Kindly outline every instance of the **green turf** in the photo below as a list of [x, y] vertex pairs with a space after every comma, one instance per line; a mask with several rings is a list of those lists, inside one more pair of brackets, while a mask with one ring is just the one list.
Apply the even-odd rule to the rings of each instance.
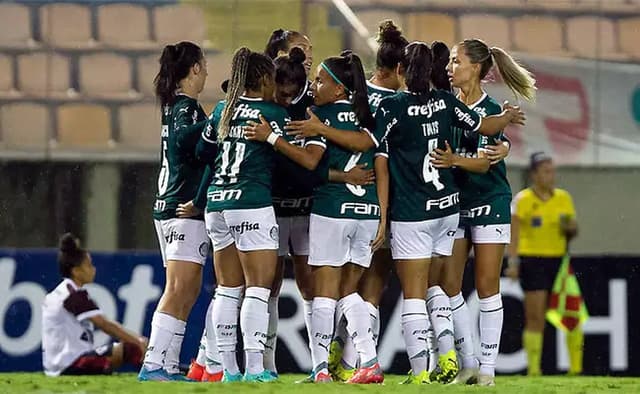
[[[428, 386], [398, 386], [402, 376], [387, 376], [385, 385], [355, 386], [334, 383], [326, 385], [295, 385], [294, 381], [303, 375], [285, 375], [279, 383], [265, 384], [232, 384], [224, 386], [224, 393], [243, 394], [290, 394], [299, 393], [310, 394], [333, 393], [389, 393], [392, 388], [394, 393], [475, 393], [494, 392], [524, 394], [539, 393], [556, 393], [560, 394], [575, 393], [591, 394], [596, 393], [640, 393], [640, 378], [588, 377], [547, 377], [537, 378], [515, 377], [497, 377], [497, 387], [493, 388], [446, 386], [433, 384]], [[40, 374], [16, 373], [0, 374], [0, 393], [37, 393], [112, 394], [134, 393], [139, 394], [219, 393], [222, 386], [218, 384], [192, 383], [138, 383], [133, 374], [128, 374], [103, 377], [68, 377], [48, 378]]]

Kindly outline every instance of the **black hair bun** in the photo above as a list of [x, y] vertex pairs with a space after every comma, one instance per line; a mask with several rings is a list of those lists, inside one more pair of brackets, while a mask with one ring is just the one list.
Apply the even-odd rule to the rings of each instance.
[[380, 23], [378, 36], [376, 41], [380, 44], [387, 43], [395, 43], [401, 40], [402, 36], [402, 31], [396, 26], [392, 20], [385, 20]]
[[306, 56], [304, 52], [301, 48], [297, 47], [292, 47], [289, 52], [289, 59], [294, 63], [303, 64], [306, 59]]
[[436, 61], [446, 59], [448, 63], [448, 61], [450, 54], [450, 50], [448, 46], [444, 43], [439, 41], [434, 41], [432, 44], [431, 51], [432, 49], [433, 56]]
[[65, 233], [61, 238], [59, 244], [59, 248], [61, 252], [68, 253], [72, 253], [78, 251], [80, 248], [78, 239], [71, 233]]

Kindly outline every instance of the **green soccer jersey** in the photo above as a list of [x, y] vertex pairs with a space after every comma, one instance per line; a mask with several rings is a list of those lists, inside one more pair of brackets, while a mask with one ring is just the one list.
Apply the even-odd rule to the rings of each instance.
[[[328, 182], [320, 185], [314, 191], [312, 213], [327, 217], [349, 219], [378, 219], [380, 215], [380, 209], [375, 185], [358, 186], [349, 184]], [[374, 149], [364, 152], [352, 152], [322, 138], [316, 137], [309, 139], [306, 144], [314, 144], [324, 147], [325, 151], [317, 170], [322, 173], [328, 171], [329, 168], [347, 171], [359, 164], [366, 164], [368, 168], [373, 168]], [[325, 124], [342, 132], [356, 132], [361, 129], [357, 124], [357, 118], [349, 101], [341, 100], [336, 102], [313, 108], [314, 112]], [[379, 139], [374, 134], [370, 133], [372, 139], [377, 147]]]
[[367, 81], [368, 99], [371, 112], [375, 114], [378, 107], [382, 99], [388, 96], [393, 95], [397, 92], [395, 90], [389, 89], [376, 85], [369, 81]]
[[196, 196], [205, 166], [195, 159], [195, 147], [206, 124], [206, 114], [196, 100], [180, 93], [172, 106], [164, 106], [162, 111], [161, 148], [161, 166], [158, 176], [158, 189], [154, 206], [153, 217], [157, 220], [176, 218], [176, 211], [178, 204], [190, 201]]
[[[456, 181], [460, 189], [461, 225], [477, 225], [508, 224], [511, 220], [510, 214], [511, 190], [506, 174], [506, 166], [503, 160], [490, 167], [487, 173], [480, 174], [456, 170]], [[466, 132], [460, 129], [456, 129], [454, 139], [456, 147], [456, 153], [468, 157], [477, 157], [479, 152], [487, 146], [502, 143], [504, 137], [502, 132], [494, 137], [483, 136], [476, 132]], [[502, 110], [501, 106], [491, 97], [484, 93], [480, 99], [469, 107], [482, 117], [500, 114]]]
[[[230, 209], [252, 209], [266, 207], [272, 205], [272, 197], [271, 192], [273, 163], [275, 154], [272, 146], [265, 142], [249, 141], [244, 137], [244, 128], [249, 120], [260, 122], [259, 116], [262, 115], [269, 123], [275, 133], [282, 135], [285, 125], [288, 120], [288, 114], [283, 108], [273, 103], [254, 98], [241, 97], [235, 107], [232, 117], [228, 136], [218, 144], [218, 151], [214, 166], [215, 170], [212, 182], [208, 189], [207, 196], [207, 211], [212, 212]], [[209, 121], [202, 136], [203, 140], [212, 143], [217, 143], [217, 130], [220, 117], [214, 114]]]
[[383, 135], [378, 154], [388, 157], [390, 176], [390, 218], [394, 221], [421, 221], [439, 218], [458, 213], [459, 209], [459, 193], [450, 169], [435, 169], [430, 162], [430, 153], [437, 148], [445, 149], [445, 141], [452, 141], [452, 127], [473, 131], [479, 130], [481, 120], [479, 115], [465, 106], [450, 93], [442, 90], [432, 90], [426, 95], [421, 96], [405, 91], [383, 99], [376, 114], [378, 134]]
[[[312, 199], [314, 186], [322, 182], [320, 176], [314, 171], [309, 171], [283, 155], [276, 155], [274, 168], [272, 193], [275, 212], [278, 217], [307, 216], [311, 213]], [[287, 109], [288, 114], [292, 120], [304, 120], [307, 115], [306, 111], [313, 103], [313, 95], [310, 86], [311, 82], [307, 82], [303, 90]], [[281, 136], [290, 143], [304, 147], [305, 139], [296, 140], [294, 136], [289, 136], [285, 133]]]

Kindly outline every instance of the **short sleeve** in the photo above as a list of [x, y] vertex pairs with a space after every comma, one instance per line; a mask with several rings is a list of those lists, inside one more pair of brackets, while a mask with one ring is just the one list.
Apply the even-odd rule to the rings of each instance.
[[383, 99], [377, 109], [375, 115], [376, 123], [375, 136], [379, 142], [376, 149], [376, 156], [388, 157], [389, 153], [389, 146], [388, 142], [389, 136], [394, 126], [397, 124], [398, 120], [393, 110], [390, 99]]
[[217, 128], [222, 112], [224, 108], [224, 101], [220, 101], [216, 106], [208, 118], [207, 123], [203, 131], [202, 135], [202, 139], [210, 143], [215, 144], [217, 141]]
[[75, 290], [66, 298], [63, 304], [64, 308], [70, 313], [75, 316], [78, 322], [103, 313], [101, 311], [93, 300], [89, 296], [86, 290]]
[[465, 130], [471, 131], [475, 131], [479, 130], [481, 123], [481, 116], [463, 103], [450, 93], [445, 93], [445, 99], [447, 107], [452, 109], [452, 126]]
[[522, 207], [523, 191], [521, 191], [514, 197], [511, 203], [511, 215], [515, 216], [522, 217]]
[[571, 196], [568, 192], [565, 192], [565, 205], [566, 213], [570, 218], [575, 219], [576, 217], [576, 213], [572, 197]]

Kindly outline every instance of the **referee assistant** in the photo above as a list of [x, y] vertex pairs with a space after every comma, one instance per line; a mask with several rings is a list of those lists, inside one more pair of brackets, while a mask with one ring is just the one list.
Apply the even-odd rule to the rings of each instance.
[[[577, 233], [576, 215], [572, 199], [568, 192], [554, 187], [555, 181], [555, 168], [551, 157], [542, 152], [531, 154], [529, 172], [532, 185], [516, 194], [512, 204], [511, 241], [509, 248], [509, 266], [506, 274], [514, 279], [519, 278], [524, 294], [525, 327], [523, 335], [523, 343], [528, 359], [528, 375], [541, 375], [541, 357], [548, 295], [552, 287], [563, 257], [567, 252], [567, 244]], [[583, 332], [577, 328], [567, 335], [567, 339], [570, 357], [570, 374], [580, 374], [582, 369]]]

